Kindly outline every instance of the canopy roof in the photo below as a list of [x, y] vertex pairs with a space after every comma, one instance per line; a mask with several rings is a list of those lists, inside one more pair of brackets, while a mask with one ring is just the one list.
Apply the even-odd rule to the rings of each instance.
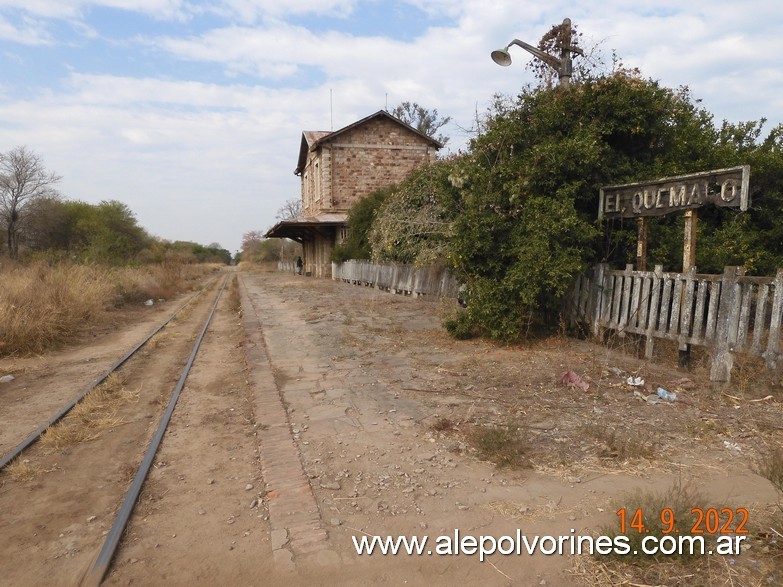
[[309, 216], [302, 216], [282, 221], [273, 226], [265, 235], [268, 238], [288, 238], [297, 242], [301, 243], [305, 240], [311, 240], [317, 235], [325, 235], [335, 227], [344, 226], [347, 220], [347, 213], [328, 213]]

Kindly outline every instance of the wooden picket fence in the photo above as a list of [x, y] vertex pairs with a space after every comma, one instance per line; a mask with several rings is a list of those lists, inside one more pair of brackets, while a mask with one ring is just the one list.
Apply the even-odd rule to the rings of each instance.
[[572, 324], [581, 323], [589, 326], [594, 334], [599, 336], [608, 329], [621, 334], [630, 333], [646, 336], [645, 357], [652, 358], [655, 338], [676, 341], [682, 350], [691, 344], [711, 348], [710, 380], [729, 381], [735, 352], [763, 357], [769, 369], [777, 368], [780, 357], [781, 316], [783, 312], [783, 269], [778, 270], [776, 277], [746, 277], [742, 267], [726, 267], [722, 275], [697, 274], [695, 268], [687, 273], [665, 273], [659, 265], [652, 271], [634, 271], [631, 264], [624, 270], [612, 270], [606, 265], [599, 265], [578, 278], [567, 301], [567, 313]]
[[296, 273], [296, 265], [294, 261], [278, 261], [277, 266], [278, 270], [283, 272], [287, 272]]
[[417, 268], [412, 265], [402, 264], [383, 264], [360, 260], [350, 260], [342, 263], [332, 263], [332, 279], [339, 280], [357, 285], [369, 286], [399, 294], [411, 295], [415, 297], [425, 295], [429, 296], [457, 298], [459, 291], [460, 285], [443, 267], [433, 266]]

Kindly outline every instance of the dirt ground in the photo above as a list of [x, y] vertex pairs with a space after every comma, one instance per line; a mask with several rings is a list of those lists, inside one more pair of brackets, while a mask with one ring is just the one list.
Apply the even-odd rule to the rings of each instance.
[[[781, 445], [780, 383], [750, 366], [738, 368], [732, 385], [709, 384], [703, 363], [683, 372], [662, 347], [654, 364], [633, 357], [633, 340], [614, 340], [615, 349], [563, 336], [516, 347], [450, 339], [440, 325], [440, 314], [452, 310], [450, 303], [396, 296], [369, 288], [275, 273], [239, 273], [236, 287], [221, 301], [106, 584], [297, 584], [560, 585], [641, 584], [767, 585], [783, 582], [782, 551], [773, 532], [782, 531], [778, 489], [758, 472]], [[105, 533], [174, 381], [207, 303], [206, 298], [138, 364], [128, 366], [124, 388], [137, 395], [117, 408], [122, 422], [66, 449], [31, 448], [24, 469], [0, 474], [0, 584], [77, 584]], [[476, 554], [358, 556], [352, 541], [363, 536], [485, 536], [586, 535], [619, 529], [617, 510], [633, 506], [645, 491], [660, 496], [659, 510], [675, 499], [677, 486], [699, 495], [698, 507], [749, 509], [750, 549], [735, 557], [704, 557], [704, 562], [631, 562], [603, 557], [494, 554], [482, 562]], [[10, 449], [67, 398], [71, 398], [177, 304], [136, 311], [113, 332], [95, 333], [78, 344], [45, 357], [0, 360], [0, 375], [12, 372], [17, 379], [0, 387], [0, 454]], [[675, 402], [647, 402], [659, 385], [678, 394]], [[590, 386], [586, 390], [560, 381], [568, 371]], [[628, 376], [645, 379], [639, 388], [627, 384]], [[492, 463], [505, 457], [508, 467]]]

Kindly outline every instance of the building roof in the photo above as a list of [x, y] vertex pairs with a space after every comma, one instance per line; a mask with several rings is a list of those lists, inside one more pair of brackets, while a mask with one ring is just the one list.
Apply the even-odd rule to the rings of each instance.
[[326, 227], [341, 226], [346, 224], [348, 215], [345, 213], [327, 213], [318, 215], [302, 216], [286, 220], [279, 222], [266, 232], [265, 237], [270, 238], [288, 238], [302, 243], [303, 238], [313, 234]]
[[316, 149], [319, 145], [355, 128], [375, 118], [384, 117], [400, 125], [406, 129], [418, 135], [425, 141], [429, 143], [436, 149], [442, 148], [443, 144], [392, 115], [384, 110], [381, 110], [373, 114], [351, 124], [336, 131], [303, 131], [297, 167], [294, 171], [295, 175], [299, 175], [303, 172], [307, 159], [307, 153]]

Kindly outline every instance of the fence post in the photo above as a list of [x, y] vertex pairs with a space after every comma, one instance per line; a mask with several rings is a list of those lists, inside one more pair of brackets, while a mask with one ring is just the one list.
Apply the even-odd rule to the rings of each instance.
[[602, 310], [604, 306], [605, 286], [605, 275], [609, 266], [605, 263], [599, 263], [594, 270], [594, 277], [592, 283], [592, 291], [590, 291], [589, 298], [592, 303], [592, 309], [588, 304], [589, 314], [586, 318], [592, 321], [592, 332], [595, 337], [599, 337], [602, 341], [603, 333], [603, 329], [601, 326]]
[[658, 321], [658, 317], [661, 311], [660, 304], [660, 296], [663, 278], [663, 266], [659, 264], [655, 265], [653, 275], [651, 279], [651, 298], [647, 318], [647, 324], [645, 346], [645, 358], [649, 360], [653, 359], [654, 345], [654, 334]]
[[766, 362], [767, 368], [774, 369], [777, 363], [780, 347], [781, 314], [783, 310], [783, 269], [778, 269], [774, 283], [774, 291], [771, 312], [771, 320], [769, 330], [767, 348], [763, 356]]
[[631, 309], [631, 297], [633, 277], [633, 264], [627, 264], [624, 272], [623, 273], [623, 284], [620, 314], [618, 325], [618, 337], [626, 337], [625, 328], [628, 323], [628, 321]]
[[687, 341], [691, 334], [691, 326], [694, 301], [693, 299], [696, 269], [696, 265], [691, 265], [685, 273], [685, 285], [680, 304], [680, 319], [679, 336], [678, 340], [679, 344], [679, 356], [678, 358], [679, 366], [683, 368], [688, 368], [690, 364], [691, 352], [691, 346]]
[[710, 380], [715, 381], [729, 381], [733, 362], [732, 347], [730, 343], [731, 333], [731, 324], [733, 320], [733, 314], [739, 311], [736, 296], [736, 291], [738, 268], [733, 266], [726, 266], [721, 281], [720, 297], [716, 329], [713, 350], [711, 359]]

